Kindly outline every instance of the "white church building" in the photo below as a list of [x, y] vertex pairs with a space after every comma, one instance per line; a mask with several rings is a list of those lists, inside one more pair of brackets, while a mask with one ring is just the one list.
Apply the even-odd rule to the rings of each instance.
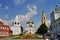
[[29, 20], [27, 23], [27, 27], [25, 29], [26, 33], [25, 31], [25, 34], [34, 34], [35, 33], [34, 22], [33, 24], [32, 20]]
[[51, 30], [51, 33], [57, 33], [55, 34], [60, 35], [60, 7], [55, 7], [53, 11], [52, 11], [50, 15], [51, 17], [51, 28], [50, 26]]
[[19, 16], [17, 14], [16, 16], [12, 24], [13, 24], [10, 29], [12, 30], [12, 34], [14, 35], [18, 35], [21, 34], [21, 30], [20, 23]]

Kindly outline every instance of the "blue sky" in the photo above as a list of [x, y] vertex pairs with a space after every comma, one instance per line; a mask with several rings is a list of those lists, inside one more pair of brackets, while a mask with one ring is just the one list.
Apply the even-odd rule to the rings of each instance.
[[19, 1], [15, 0], [0, 0], [0, 18], [3, 19], [9, 20], [15, 18], [16, 14], [21, 15], [26, 15], [27, 13], [28, 11], [29, 13], [27, 6], [28, 5], [32, 5], [30, 6], [35, 5], [37, 8], [37, 14], [32, 17], [31, 19], [35, 22], [41, 21], [41, 18], [42, 10], [44, 10], [46, 14], [48, 20], [49, 18], [50, 20], [50, 15], [51, 9], [52, 11], [55, 7], [55, 4], [59, 4], [57, 5], [60, 6], [60, 0], [56, 0], [58, 2], [55, 2], [55, 0], [18, 0]]

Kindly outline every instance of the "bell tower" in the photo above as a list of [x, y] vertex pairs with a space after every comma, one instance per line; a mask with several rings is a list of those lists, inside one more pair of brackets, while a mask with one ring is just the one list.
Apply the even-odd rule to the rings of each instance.
[[44, 11], [42, 11], [42, 23], [46, 25], [48, 27], [47, 21], [46, 20], [46, 16]]
[[16, 17], [14, 20], [14, 26], [19, 26], [20, 28], [20, 24], [19, 17], [17, 14]]
[[46, 23], [46, 16], [43, 10], [42, 12], [42, 23]]

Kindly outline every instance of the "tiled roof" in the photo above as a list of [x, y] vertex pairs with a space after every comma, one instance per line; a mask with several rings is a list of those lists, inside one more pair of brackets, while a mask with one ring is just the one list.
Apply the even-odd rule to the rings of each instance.
[[0, 21], [0, 26], [3, 25], [3, 22]]

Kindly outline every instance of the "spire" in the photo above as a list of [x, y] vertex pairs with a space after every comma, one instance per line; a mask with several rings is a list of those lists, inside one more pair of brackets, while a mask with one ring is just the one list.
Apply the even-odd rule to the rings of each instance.
[[18, 16], [17, 14], [14, 20], [14, 26], [20, 26], [19, 14]]
[[42, 24], [44, 24], [48, 27], [47, 21], [46, 20], [46, 16], [44, 11], [42, 11]]
[[44, 13], [44, 10], [41, 12]]
[[45, 23], [46, 21], [46, 16], [44, 11], [42, 11], [42, 23]]
[[19, 15], [16, 15], [15, 20], [17, 22], [19, 22]]
[[19, 17], [17, 14], [16, 16], [17, 20]]

